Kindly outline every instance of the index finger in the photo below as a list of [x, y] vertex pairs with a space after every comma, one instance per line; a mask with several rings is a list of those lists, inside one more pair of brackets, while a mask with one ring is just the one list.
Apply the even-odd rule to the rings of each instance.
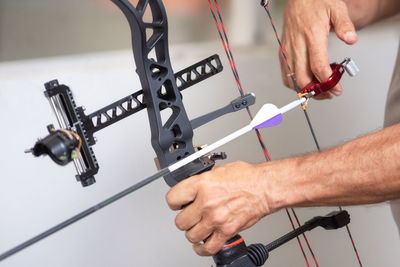
[[[310, 55], [309, 54], [310, 62], [310, 66], [314, 76], [321, 82], [323, 82], [329, 78], [333, 73], [332, 69], [330, 65], [328, 51], [328, 36], [323, 36], [316, 39], [315, 44], [311, 45], [309, 49]], [[341, 85], [337, 83], [337, 85], [327, 92], [321, 94], [320, 98], [332, 98], [334, 95], [339, 96], [342, 91]]]
[[169, 206], [172, 210], [181, 210], [183, 206], [191, 202], [193, 202], [197, 194], [198, 189], [197, 182], [197, 176], [194, 176], [182, 181], [169, 190], [169, 191], [166, 196], [166, 200]]
[[320, 34], [315, 34], [314, 39], [311, 41], [310, 39], [309, 52], [310, 67], [314, 76], [321, 82], [322, 82], [329, 78], [332, 73], [332, 70], [329, 63], [328, 46], [328, 37], [322, 33]]

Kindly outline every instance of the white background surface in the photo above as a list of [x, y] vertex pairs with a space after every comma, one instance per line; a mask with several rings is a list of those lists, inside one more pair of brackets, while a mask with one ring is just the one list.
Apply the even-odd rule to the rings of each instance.
[[[84, 105], [89, 113], [140, 89], [130, 50], [112, 53], [96, 54], [6, 63], [0, 64], [0, 112], [2, 151], [0, 155], [0, 253], [155, 172], [146, 112], [141, 112], [97, 134], [98, 142], [94, 149], [101, 167], [95, 186], [83, 189], [75, 180], [73, 166], [63, 168], [55, 165], [47, 158], [36, 159], [23, 153], [24, 149], [31, 147], [37, 138], [46, 135], [45, 125], [57, 122], [43, 93], [43, 82], [56, 78], [72, 88], [78, 105]], [[149, 186], [1, 263], [1, 267], [33, 266], [211, 266], [210, 259], [196, 256], [182, 234], [174, 226], [174, 213], [169, 210], [163, 198], [169, 187], [161, 180]], [[349, 49], [336, 42], [331, 42], [331, 59], [339, 61], [346, 56], [353, 56], [362, 71], [356, 79], [344, 78], [345, 94], [334, 101], [312, 102], [309, 111], [321, 145], [326, 148], [378, 129], [382, 126], [384, 105], [397, 49], [397, 32], [392, 29], [377, 28], [372, 31], [361, 32], [359, 44]], [[365, 266], [400, 266], [400, 245], [398, 232], [387, 204], [349, 208], [352, 218], [351, 228]], [[282, 106], [295, 98], [294, 94], [281, 85], [277, 54], [269, 54], [270, 49], [260, 47], [235, 49], [239, 71], [247, 91], [257, 93], [257, 103], [253, 111], [267, 101]], [[281, 126], [261, 132], [274, 159], [313, 151], [314, 147], [302, 113], [299, 109], [287, 114]], [[224, 58], [225, 72], [185, 91], [184, 96], [188, 114], [192, 118], [224, 105], [238, 96], [228, 65]], [[349, 241], [344, 230], [329, 232], [318, 229], [308, 235], [321, 266], [358, 266]], [[258, 242], [267, 243], [289, 231], [290, 226], [284, 211], [265, 218], [253, 228], [243, 233], [248, 244]], [[196, 131], [195, 144], [210, 143], [247, 123], [247, 115], [243, 112], [225, 117]], [[224, 57], [219, 44], [176, 47], [172, 49], [172, 60], [175, 71], [217, 52]], [[254, 134], [250, 133], [224, 147], [231, 161], [242, 160], [261, 162], [263, 157]], [[298, 245], [293, 241], [272, 253], [266, 266], [305, 266]], [[297, 209], [302, 222], [314, 216], [328, 213], [332, 208]]]

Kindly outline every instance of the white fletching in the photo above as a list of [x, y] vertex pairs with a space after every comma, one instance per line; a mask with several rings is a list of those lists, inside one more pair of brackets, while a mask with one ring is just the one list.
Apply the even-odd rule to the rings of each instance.
[[272, 118], [281, 113], [279, 108], [272, 104], [264, 104], [260, 110], [257, 113], [252, 121], [251, 120], [250, 126], [253, 128], [259, 125]]

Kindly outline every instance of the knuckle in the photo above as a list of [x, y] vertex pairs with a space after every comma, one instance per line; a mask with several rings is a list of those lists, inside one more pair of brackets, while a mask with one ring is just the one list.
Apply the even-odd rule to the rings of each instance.
[[213, 212], [210, 216], [209, 220], [210, 220], [211, 225], [214, 225], [215, 226], [223, 224], [225, 220], [223, 220], [225, 219], [216, 212]]
[[230, 213], [230, 212], [229, 208], [225, 207], [220, 207], [217, 209], [215, 209], [210, 212], [209, 218], [210, 224], [216, 227], [221, 226], [222, 226], [226, 223], [229, 217]]
[[197, 198], [196, 200], [198, 204], [198, 208], [199, 206], [202, 211], [206, 211], [212, 207], [212, 205], [209, 198], [204, 196], [200, 198]]
[[237, 230], [238, 230], [238, 226], [235, 224], [228, 224], [230, 225], [226, 225], [220, 229], [220, 231], [223, 236], [228, 238], [229, 237], [234, 236], [232, 235], [236, 234]]
[[206, 193], [202, 195], [202, 197], [197, 199], [197, 203], [199, 211], [201, 214], [207, 217], [207, 213], [215, 209], [215, 204], [209, 196]]

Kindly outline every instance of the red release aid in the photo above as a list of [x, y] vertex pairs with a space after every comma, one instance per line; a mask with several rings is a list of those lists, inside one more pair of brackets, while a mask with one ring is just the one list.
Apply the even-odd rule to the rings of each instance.
[[312, 81], [300, 92], [300, 94], [304, 94], [313, 93], [313, 96], [317, 96], [323, 92], [327, 92], [328, 91], [338, 84], [342, 76], [345, 71], [343, 64], [340, 64], [334, 63], [330, 65], [332, 69], [333, 73], [331, 75], [327, 80], [323, 82], [319, 82], [315, 76]]

